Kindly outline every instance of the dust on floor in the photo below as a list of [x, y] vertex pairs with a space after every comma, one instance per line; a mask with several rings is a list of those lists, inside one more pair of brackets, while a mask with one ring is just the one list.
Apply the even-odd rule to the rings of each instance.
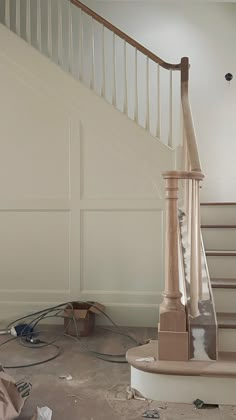
[[[81, 339], [81, 343], [61, 335], [56, 344], [62, 348], [63, 352], [58, 358], [50, 362], [30, 368], [17, 368], [7, 369], [8, 373], [18, 380], [23, 378], [33, 384], [32, 392], [19, 419], [27, 420], [31, 417], [37, 406], [49, 406], [53, 412], [53, 420], [129, 420], [143, 419], [142, 414], [148, 409], [159, 408], [160, 420], [231, 420], [236, 419], [236, 407], [225, 406], [218, 409], [196, 410], [193, 405], [177, 404], [166, 404], [162, 402], [154, 401], [150, 402], [146, 401], [128, 400], [126, 389], [130, 382], [130, 369], [127, 364], [119, 363], [110, 363], [97, 358], [85, 351], [89, 348], [100, 352], [121, 354], [134, 344], [126, 337], [97, 328], [95, 333], [92, 337]], [[51, 357], [56, 350], [52, 347], [46, 347], [40, 350], [33, 350], [23, 347], [18, 340], [1, 347], [1, 364], [6, 365], [23, 365], [36, 362]], [[156, 331], [152, 329], [134, 329], [129, 328], [129, 332], [140, 341], [144, 341], [148, 338], [155, 338]], [[51, 327], [46, 340], [51, 341], [58, 333], [58, 326], [55, 333], [55, 327]], [[72, 375], [72, 380], [60, 379], [60, 375]], [[5, 341], [6, 337], [1, 337], [0, 343]], [[63, 333], [62, 326], [59, 334]]]

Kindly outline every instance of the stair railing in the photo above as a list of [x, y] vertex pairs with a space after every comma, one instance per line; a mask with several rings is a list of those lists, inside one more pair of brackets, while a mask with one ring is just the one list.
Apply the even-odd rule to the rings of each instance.
[[182, 143], [182, 127], [180, 121], [180, 79], [181, 63], [172, 64], [165, 61], [109, 22], [78, 0], [19, 0], [15, 1], [7, 0], [0, 0], [0, 17], [5, 25], [16, 33], [75, 77], [97, 93], [149, 132], [171, 148], [175, 148]]
[[102, 96], [114, 106], [173, 149], [179, 145], [183, 145], [184, 157], [181, 171], [170, 171], [163, 174], [166, 184], [166, 199], [167, 203], [166, 218], [165, 285], [164, 300], [160, 307], [159, 342], [159, 358], [173, 360], [186, 360], [189, 356], [186, 307], [181, 301], [179, 270], [179, 260], [180, 238], [178, 223], [178, 190], [182, 191], [182, 207], [186, 215], [190, 255], [189, 277], [190, 281], [190, 307], [192, 317], [198, 317], [198, 305], [202, 292], [201, 269], [201, 252], [199, 207], [199, 183], [203, 179], [189, 99], [189, 60], [185, 57], [177, 64], [171, 64], [163, 60], [89, 8], [78, 0], [46, 0], [28, 0], [22, 1], [0, 0], [1, 18], [5, 25], [82, 82]]
[[[166, 230], [165, 271], [165, 289], [163, 302], [160, 306], [159, 339], [159, 358], [163, 360], [187, 360], [190, 356], [188, 326], [188, 321], [186, 311], [186, 307], [181, 301], [179, 270], [178, 248], [184, 252], [185, 270], [186, 279], [189, 284], [189, 301], [190, 315], [193, 319], [199, 316], [199, 303], [202, 299], [202, 254], [201, 243], [199, 185], [204, 178], [201, 169], [193, 120], [189, 99], [189, 59], [185, 56], [181, 61], [181, 99], [183, 115], [184, 138], [183, 147], [184, 151], [183, 156], [183, 165], [184, 171], [167, 171], [162, 175], [166, 181], [166, 199], [167, 203]], [[179, 218], [178, 211], [181, 206], [185, 219], [185, 225], [187, 229], [187, 244], [184, 250], [180, 244], [181, 241], [179, 229]], [[178, 203], [178, 194], [181, 190], [181, 199]]]
[[[94, 52], [94, 21], [100, 25], [100, 31], [102, 50], [102, 66], [101, 71], [102, 77], [100, 94], [106, 98], [106, 54], [110, 52], [106, 50], [106, 34], [112, 38], [112, 46], [110, 50], [112, 78], [111, 82], [112, 86], [111, 103], [118, 108], [118, 100], [117, 96], [118, 90], [123, 85], [123, 92], [121, 100], [122, 104], [119, 110], [128, 115], [133, 107], [133, 114], [132, 118], [139, 124], [152, 134], [160, 139], [171, 147], [175, 147], [180, 144], [181, 128], [179, 126], [179, 135], [174, 144], [173, 139], [173, 133], [174, 113], [176, 112], [178, 99], [174, 100], [173, 71], [180, 71], [182, 64], [172, 64], [165, 61], [99, 15], [78, 0], [70, 0], [73, 5], [80, 9], [81, 19], [83, 21], [83, 14], [90, 16], [91, 34], [91, 42], [93, 54], [91, 62], [91, 75], [90, 86], [94, 87], [95, 83], [93, 78], [96, 70], [96, 66]], [[168, 115], [167, 120], [163, 122], [163, 131], [162, 128], [162, 105], [161, 78], [162, 75], [161, 70], [166, 70], [169, 75], [165, 95], [168, 91], [168, 112], [165, 106], [165, 114]], [[121, 83], [117, 83], [117, 78], [118, 72], [123, 74]], [[130, 88], [131, 83], [130, 76], [131, 71], [132, 73], [133, 84], [132, 93]], [[123, 45], [120, 46], [118, 55], [118, 40], [123, 41]], [[129, 62], [128, 58], [132, 57], [133, 64]], [[146, 115], [143, 122], [141, 114]]]

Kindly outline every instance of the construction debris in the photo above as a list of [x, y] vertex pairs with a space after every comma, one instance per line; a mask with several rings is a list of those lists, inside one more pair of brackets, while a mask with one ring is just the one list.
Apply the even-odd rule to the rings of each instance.
[[199, 399], [196, 399], [193, 403], [195, 406], [195, 408], [200, 409], [204, 409], [219, 408], [219, 405], [217, 404], [208, 404], [203, 401]]
[[150, 356], [151, 357], [145, 357], [136, 359], [135, 361], [140, 362], [144, 362], [151, 363], [155, 361], [155, 358]]
[[147, 400], [140, 392], [135, 389], [130, 387], [129, 385], [126, 389], [127, 395], [128, 393], [127, 399], [129, 400], [133, 399], [141, 401], [150, 401], [152, 400]]
[[150, 410], [145, 411], [142, 416], [144, 418], [160, 419], [160, 415], [158, 411], [159, 410], [154, 409], [150, 409]]
[[50, 408], [46, 407], [41, 407], [40, 409], [38, 406], [35, 414], [32, 420], [51, 420], [52, 418], [52, 410]]
[[17, 383], [13, 378], [4, 372], [2, 367], [0, 365], [0, 419], [11, 420], [18, 417], [20, 414], [26, 400], [30, 393], [32, 386], [31, 384], [23, 381]]
[[67, 375], [60, 375], [60, 377], [58, 378], [63, 379], [69, 381], [70, 381], [74, 378], [69, 374]]

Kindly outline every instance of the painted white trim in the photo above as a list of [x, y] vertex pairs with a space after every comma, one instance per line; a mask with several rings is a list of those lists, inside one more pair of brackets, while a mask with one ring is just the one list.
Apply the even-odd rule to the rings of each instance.
[[186, 403], [191, 404], [197, 398], [198, 398], [211, 404], [224, 404], [235, 405], [235, 396], [236, 378], [232, 378], [192, 376], [168, 375], [148, 373], [131, 367], [131, 387], [139, 391], [142, 395], [148, 399], [176, 403]]
[[[158, 305], [142, 304], [131, 304], [109, 303], [105, 305], [105, 311], [117, 325], [128, 327], [156, 327], [158, 322]], [[0, 312], [0, 325], [5, 327], [9, 322], [21, 316], [36, 312], [36, 311], [59, 304], [63, 302], [68, 302], [72, 300], [76, 300], [74, 295], [73, 297], [69, 294], [58, 294], [53, 297], [52, 295], [45, 294], [45, 300], [38, 301], [18, 301], [17, 304], [14, 298], [12, 301], [1, 301]], [[112, 326], [111, 322], [104, 316], [97, 316], [96, 321], [97, 325], [101, 325]], [[49, 321], [45, 321], [42, 323], [61, 324], [62, 322], [60, 318], [50, 318]], [[32, 298], [35, 298], [35, 294], [32, 294]], [[42, 297], [41, 293], [37, 296]], [[78, 295], [77, 299], [80, 299]], [[156, 337], [150, 337], [151, 339]]]

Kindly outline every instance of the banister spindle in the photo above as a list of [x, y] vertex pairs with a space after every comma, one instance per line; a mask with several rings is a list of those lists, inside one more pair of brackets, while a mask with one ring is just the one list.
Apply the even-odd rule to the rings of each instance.
[[138, 124], [139, 120], [139, 104], [138, 85], [138, 59], [137, 61], [138, 55], [137, 48], [135, 48], [135, 54], [134, 73], [134, 111], [134, 119]]
[[101, 92], [101, 96], [106, 97], [106, 69], [105, 52], [105, 28], [103, 24], [102, 29], [102, 75]]
[[21, 32], [21, 28], [20, 13], [20, 5], [21, 5], [20, 1], [16, 1], [16, 34], [20, 36]]
[[203, 293], [202, 284], [203, 286], [202, 279], [202, 259], [201, 248], [202, 250], [201, 243], [201, 227], [200, 208], [200, 201], [199, 192], [200, 188], [199, 181], [197, 181], [197, 195], [196, 202], [197, 200], [196, 217], [197, 223], [198, 229], [197, 227], [198, 233], [197, 239], [198, 259], [199, 272], [198, 283], [199, 283], [198, 290], [198, 297], [201, 302], [202, 299], [202, 291]]
[[37, 0], [36, 21], [37, 29], [36, 27], [37, 37], [37, 45], [40, 52], [42, 49], [42, 38], [41, 29], [42, 31], [41, 24], [41, 0]]
[[115, 34], [113, 31], [113, 77], [112, 94], [112, 104], [116, 106], [116, 47], [115, 38]]
[[149, 59], [150, 58], [146, 57], [146, 93], [147, 91], [146, 100], [146, 123], [145, 125], [147, 130], [149, 131], [150, 129], [150, 101], [149, 82]]
[[72, 75], [73, 74], [74, 64], [74, 59], [73, 36], [73, 28], [72, 13], [71, 4], [72, 3], [68, 2], [68, 17], [69, 35], [69, 49], [68, 53], [69, 63], [69, 71]]
[[160, 102], [161, 97], [160, 94], [160, 67], [161, 66], [157, 65], [157, 116], [156, 133], [156, 138], [157, 136], [160, 140], [160, 117], [161, 113]]
[[168, 145], [171, 147], [173, 147], [173, 132], [172, 134], [173, 128], [173, 83], [172, 70], [170, 70], [169, 73], [170, 78], [169, 81], [169, 128]]
[[31, 15], [30, 0], [26, 0], [26, 38], [27, 42], [31, 44]]
[[90, 88], [93, 89], [94, 89], [95, 85], [95, 45], [94, 28], [94, 21], [92, 17], [91, 22], [91, 64], [90, 81]]
[[200, 227], [198, 224], [198, 212], [197, 208], [199, 204], [198, 187], [198, 181], [193, 179], [192, 182], [192, 203], [191, 226], [191, 243], [190, 266], [190, 302], [191, 314], [194, 318], [199, 315], [198, 303], [199, 299], [199, 254], [200, 250], [199, 237], [199, 233]]
[[47, 33], [47, 45], [48, 55], [51, 59], [52, 55], [52, 0], [48, 0], [47, 7], [47, 28], [48, 26]]
[[128, 87], [127, 70], [127, 44], [125, 40], [124, 43], [124, 98], [123, 111], [126, 115], [128, 112]]
[[[184, 130], [184, 129], [183, 112], [181, 104], [181, 100], [180, 103], [180, 130], [179, 137], [180, 135], [179, 140], [179, 146], [182, 146], [184, 148], [185, 135]], [[185, 163], [184, 164], [185, 166]]]
[[5, 23], [6, 27], [10, 28], [10, 0], [5, 0]]
[[84, 52], [83, 54], [84, 44], [84, 39], [83, 20], [83, 13], [81, 9], [80, 10], [79, 29], [79, 80], [82, 81], [83, 81], [83, 72], [84, 74], [83, 67], [84, 69], [83, 62], [83, 58]]
[[62, 18], [62, 7], [61, 0], [59, 0], [57, 1], [58, 7], [57, 5], [58, 9], [58, 62], [60, 66], [63, 66], [63, 41], [62, 36], [63, 38]]

